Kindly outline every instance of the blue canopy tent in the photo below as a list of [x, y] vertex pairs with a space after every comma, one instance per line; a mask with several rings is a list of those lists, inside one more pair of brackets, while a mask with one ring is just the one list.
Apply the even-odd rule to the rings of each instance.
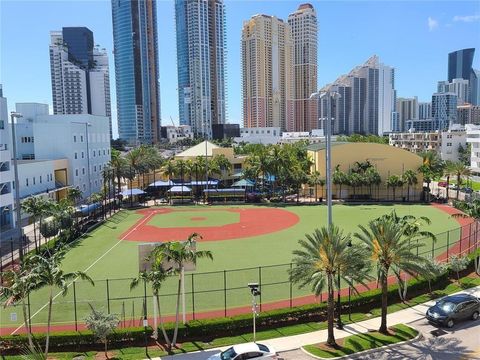
[[173, 204], [178, 203], [192, 202], [193, 201], [192, 196], [192, 190], [190, 187], [183, 185], [174, 185], [166, 192], [169, 193], [170, 202]]
[[120, 191], [120, 195], [121, 195], [124, 197], [134, 196], [143, 195], [145, 194], [145, 191], [142, 190], [137, 188], [132, 188], [134, 189], [128, 189], [121, 192]]
[[148, 185], [150, 186], [147, 187], [170, 187], [176, 185], [172, 180], [165, 181], [161, 180], [157, 181], [156, 181]]
[[249, 188], [253, 188], [255, 184], [254, 183], [253, 181], [246, 179], [241, 179], [243, 180], [239, 180], [233, 183], [232, 186], [234, 188], [240, 188], [244, 189]]
[[90, 214], [97, 209], [101, 207], [101, 203], [91, 203], [93, 204], [82, 205], [76, 208], [76, 212], [81, 214], [82, 216], [86, 216]]
[[204, 190], [205, 197], [208, 199], [208, 202], [245, 202], [245, 189], [237, 188], [226, 188], [224, 189], [212, 189]]

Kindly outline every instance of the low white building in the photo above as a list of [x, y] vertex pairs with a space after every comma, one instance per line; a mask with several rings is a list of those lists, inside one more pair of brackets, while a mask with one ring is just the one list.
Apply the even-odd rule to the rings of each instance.
[[460, 146], [465, 149], [467, 145], [467, 137], [466, 132], [464, 127], [457, 124], [451, 127], [448, 131], [441, 131], [440, 151], [441, 159], [445, 161], [452, 161], [454, 162], [459, 161], [459, 148]]
[[[67, 163], [66, 168], [66, 177], [57, 187], [72, 186], [81, 190], [84, 197], [101, 190], [103, 182], [102, 170], [110, 160], [110, 122], [108, 116], [98, 116], [86, 114], [68, 115], [45, 115], [44, 108], [36, 104], [23, 103], [16, 109], [25, 111], [27, 115], [16, 127], [18, 133], [16, 135], [19, 146], [16, 158], [26, 160], [55, 160], [66, 159]], [[32, 162], [28, 165], [32, 167], [36, 163]]]
[[187, 125], [183, 125], [177, 126], [172, 125], [168, 126], [161, 126], [161, 138], [166, 140], [170, 143], [175, 143], [181, 140], [188, 139], [193, 139], [194, 135], [191, 129], [191, 126]]
[[281, 138], [281, 131], [280, 127], [256, 127], [254, 128], [240, 128], [240, 137], [235, 137], [234, 142], [238, 143], [243, 142], [257, 144], [275, 144], [279, 142]]
[[467, 143], [471, 143], [471, 161], [470, 166], [471, 170], [474, 174], [479, 175], [480, 173], [480, 125], [466, 124], [466, 129]]

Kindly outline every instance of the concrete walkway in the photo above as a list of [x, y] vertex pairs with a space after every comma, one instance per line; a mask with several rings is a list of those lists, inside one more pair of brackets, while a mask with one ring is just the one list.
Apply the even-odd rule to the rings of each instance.
[[[316, 343], [325, 342], [327, 338], [327, 330], [325, 329], [304, 334], [278, 338], [267, 340], [263, 340], [260, 342], [273, 346], [277, 352], [282, 352], [297, 349], [303, 346]], [[433, 305], [436, 301], [431, 301], [392, 313], [388, 315], [387, 326], [391, 326], [402, 323], [404, 324], [423, 319], [428, 308]], [[339, 330], [335, 329], [335, 338], [340, 339], [355, 334], [365, 333], [369, 331], [379, 329], [381, 320], [379, 316], [371, 319], [351, 324], [345, 325], [343, 330]], [[480, 286], [464, 290], [458, 293], [468, 293], [480, 298]], [[213, 349], [209, 349], [208, 352], [216, 351], [222, 351], [230, 346]], [[183, 358], [187, 359], [186, 355], [176, 355], [171, 357], [180, 360]], [[162, 358], [155, 358], [151, 360], [162, 360]]]

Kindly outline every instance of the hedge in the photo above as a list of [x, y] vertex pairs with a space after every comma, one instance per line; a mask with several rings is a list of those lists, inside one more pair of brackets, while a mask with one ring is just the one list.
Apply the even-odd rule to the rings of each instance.
[[[189, 321], [188, 324], [179, 324], [179, 339], [183, 340], [195, 338], [205, 339], [220, 336], [238, 335], [251, 328], [252, 314], [245, 314], [232, 317]], [[316, 321], [323, 321], [327, 306], [326, 302], [318, 304], [311, 304], [298, 307], [273, 310], [260, 313], [257, 319], [257, 328], [279, 327], [286, 324]], [[60, 332], [51, 334], [50, 341], [52, 348], [72, 347], [95, 344], [95, 340], [91, 331], [73, 332]], [[118, 329], [109, 336], [109, 342], [114, 345], [120, 345], [132, 342], [136, 343], [144, 341], [145, 332], [143, 327], [136, 328]], [[381, 288], [365, 291], [359, 295], [352, 298], [350, 303], [353, 308], [372, 308], [381, 304]], [[13, 335], [0, 337], [0, 342], [5, 349], [18, 349], [27, 344], [27, 335]], [[428, 286], [428, 281], [423, 279], [409, 279], [408, 284], [409, 293], [423, 292]], [[391, 300], [398, 297], [398, 285], [394, 284], [388, 287], [388, 298]], [[448, 284], [448, 272], [437, 279], [432, 285], [437, 286], [443, 286]], [[45, 341], [45, 334], [34, 334], [35, 340], [41, 343]], [[173, 331], [175, 323], [166, 323], [165, 327], [167, 331]], [[469, 255], [469, 269], [473, 264], [475, 252]], [[153, 328], [147, 327], [147, 335], [151, 336]], [[347, 297], [341, 297], [344, 307], [347, 301]], [[480, 257], [480, 249], [475, 253]]]

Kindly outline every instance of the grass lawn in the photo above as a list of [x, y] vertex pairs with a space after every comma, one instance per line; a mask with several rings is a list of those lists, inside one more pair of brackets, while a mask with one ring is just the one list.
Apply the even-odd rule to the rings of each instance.
[[[280, 337], [297, 335], [327, 328], [327, 322], [311, 322], [309, 323], [301, 323], [268, 330], [258, 329], [256, 335], [256, 340], [261, 341]], [[220, 338], [210, 339], [208, 343], [200, 341], [182, 343], [181, 348], [176, 350], [175, 353], [180, 353], [210, 349], [225, 346], [253, 341], [251, 332], [240, 335]], [[435, 298], [457, 292], [464, 289], [480, 285], [480, 278], [476, 277], [465, 277], [460, 280], [460, 285], [455, 282], [451, 283], [443, 289], [434, 291]], [[145, 351], [143, 347], [131, 347], [129, 348], [112, 350], [117, 359], [126, 360], [135, 360], [143, 357]], [[401, 310], [410, 306], [414, 306], [432, 300], [428, 294], [423, 294], [409, 300], [408, 304], [403, 303], [398, 300], [388, 306], [388, 314]], [[88, 359], [95, 359], [96, 351], [91, 351], [84, 353], [77, 353], [73, 352], [63, 353], [53, 353], [50, 355], [52, 359], [61, 360], [71, 359], [78, 355], [84, 356]], [[363, 312], [355, 312], [351, 314], [352, 321], [345, 313], [342, 317], [342, 322], [345, 324], [362, 321], [371, 318]], [[149, 353], [150, 357], [159, 356], [165, 356], [166, 353], [157, 348], [150, 348]], [[371, 309], [370, 313], [376, 316], [380, 316], [381, 307]], [[19, 356], [5, 356], [4, 358], [10, 360], [24, 360]]]
[[[262, 303], [289, 299], [290, 289], [287, 271], [292, 257], [292, 251], [297, 248], [298, 240], [326, 223], [326, 206], [287, 206], [282, 209], [295, 213], [301, 219], [297, 224], [287, 229], [269, 234], [235, 240], [197, 243], [199, 249], [212, 251], [215, 261], [199, 260], [195, 274], [186, 273], [186, 311], [192, 312], [194, 305], [197, 312], [220, 309], [250, 305], [251, 295], [245, 285], [250, 282], [262, 283]], [[125, 326], [136, 326], [140, 324], [144, 292], [142, 286], [130, 292], [129, 285], [132, 278], [138, 274], [138, 242], [120, 240], [121, 236], [143, 216], [133, 211], [125, 210], [118, 214], [77, 243], [67, 255], [64, 264], [64, 271], [83, 270], [95, 280], [95, 287], [78, 280], [65, 297], [58, 295], [54, 300], [52, 324], [72, 323], [75, 318], [74, 306], [76, 305], [78, 321], [82, 321], [89, 311], [89, 303], [96, 308], [108, 310], [125, 320]], [[427, 216], [433, 222], [426, 228], [436, 234], [457, 228], [459, 224], [447, 214], [429, 205], [404, 205], [335, 205], [333, 211], [334, 222], [348, 233], [356, 232], [358, 224], [365, 224], [370, 220], [395, 209], [399, 215]], [[174, 220], [181, 212], [159, 215], [159, 222], [166, 215], [175, 216], [169, 220], [181, 222], [187, 226], [191, 217], [207, 217], [208, 221], [222, 222], [234, 213], [225, 210], [232, 207], [214, 206], [215, 211], [202, 212], [202, 206], [175, 207], [175, 210], [185, 210], [185, 214]], [[47, 316], [46, 305], [48, 297], [48, 289], [42, 289], [31, 295], [30, 300], [33, 324], [45, 324]], [[169, 278], [161, 290], [162, 314], [174, 314], [176, 278]], [[22, 324], [21, 307], [0, 308], [1, 327], [14, 327]], [[292, 286], [292, 296], [297, 297], [310, 294], [309, 289], [300, 290]], [[447, 235], [438, 236], [436, 248], [446, 245]], [[450, 245], [459, 238], [460, 231], [452, 231], [449, 238]], [[147, 303], [148, 316], [153, 316], [151, 297]], [[431, 253], [430, 241], [423, 250]], [[444, 250], [436, 250], [435, 257]], [[195, 220], [190, 222], [196, 224], [201, 221]], [[152, 294], [147, 286], [147, 295]], [[229, 290], [224, 291], [224, 283]]]
[[303, 349], [312, 354], [324, 358], [332, 358], [347, 355], [396, 343], [412, 339], [418, 334], [418, 331], [403, 324], [399, 324], [390, 328], [391, 335], [387, 335], [376, 332], [370, 332], [362, 334], [354, 335], [342, 339], [337, 349], [331, 349], [324, 343], [304, 346]]
[[156, 226], [161, 228], [165, 228], [188, 227], [193, 229], [196, 227], [202, 227], [221, 226], [233, 223], [238, 223], [240, 220], [240, 214], [238, 213], [226, 211], [203, 211], [201, 209], [198, 211], [177, 211], [165, 214], [155, 215], [148, 221], [148, 225]]

